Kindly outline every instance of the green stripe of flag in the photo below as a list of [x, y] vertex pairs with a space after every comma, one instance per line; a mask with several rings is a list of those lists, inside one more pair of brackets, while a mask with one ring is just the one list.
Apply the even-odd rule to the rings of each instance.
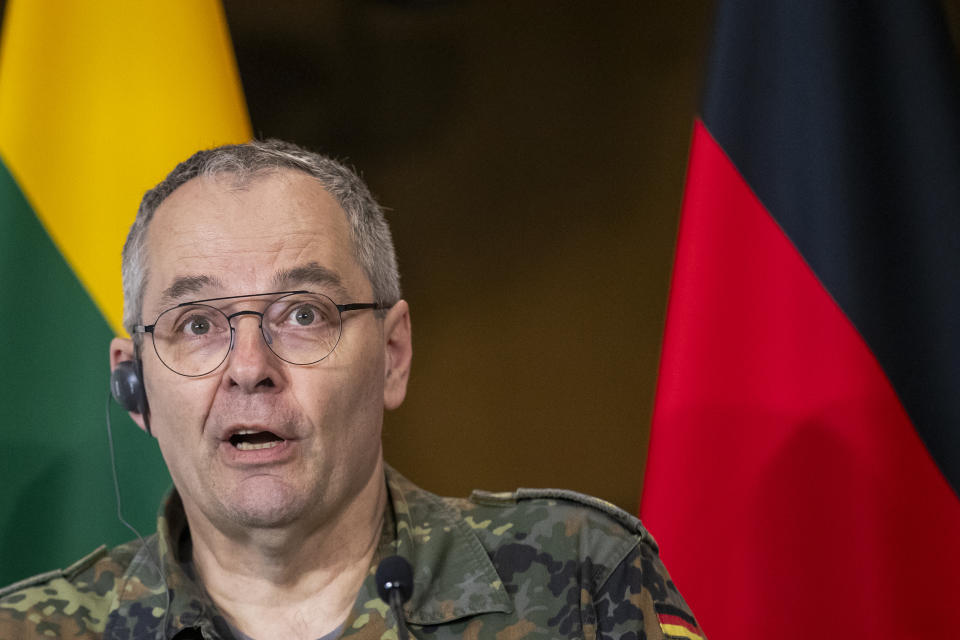
[[[3, 370], [0, 397], [2, 440], [0, 463], [4, 479], [0, 506], [0, 585], [67, 565], [102, 543], [115, 544], [134, 537], [117, 519], [110, 467], [104, 414], [109, 375], [108, 346], [113, 333], [45, 231], [6, 167], [0, 162], [0, 355]], [[112, 411], [125, 514], [142, 532], [153, 532], [156, 506], [170, 482], [154, 440], [141, 432], [115, 404]]]

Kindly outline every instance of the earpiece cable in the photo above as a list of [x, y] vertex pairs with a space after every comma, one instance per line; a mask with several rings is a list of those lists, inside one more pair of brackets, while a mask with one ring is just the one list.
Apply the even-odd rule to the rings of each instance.
[[135, 527], [123, 517], [122, 503], [111, 424], [111, 402], [112, 394], [108, 391], [106, 402], [106, 423], [112, 475], [116, 501], [118, 520], [135, 535], [147, 553], [147, 559], [161, 578], [166, 596], [166, 603], [164, 616], [158, 631], [158, 637], [162, 637], [166, 624], [171, 602], [170, 591], [167, 585], [163, 564], [157, 559], [143, 537]]

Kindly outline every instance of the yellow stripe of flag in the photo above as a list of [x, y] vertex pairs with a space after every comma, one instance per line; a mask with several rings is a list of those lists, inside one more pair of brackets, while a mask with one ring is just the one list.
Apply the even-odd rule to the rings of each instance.
[[59, 2], [8, 0], [0, 46], [0, 154], [45, 227], [115, 332], [121, 333], [122, 301], [119, 272], [120, 249], [143, 192], [161, 179], [178, 162], [197, 149], [251, 138], [250, 126], [220, 0], [165, 0], [159, 3], [124, 0], [66, 0]]

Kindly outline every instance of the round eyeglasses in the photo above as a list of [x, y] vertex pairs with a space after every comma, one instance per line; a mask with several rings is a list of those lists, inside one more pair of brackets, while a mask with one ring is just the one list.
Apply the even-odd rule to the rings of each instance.
[[[162, 312], [152, 325], [135, 325], [133, 333], [150, 333], [156, 354], [162, 363], [173, 372], [188, 377], [203, 376], [216, 370], [226, 359], [234, 344], [235, 332], [232, 319], [246, 315], [258, 316], [262, 337], [271, 351], [283, 361], [298, 365], [309, 365], [324, 360], [336, 347], [341, 336], [342, 312], [365, 309], [381, 310], [393, 306], [376, 303], [338, 304], [325, 295], [303, 291], [280, 292], [215, 298], [182, 303]], [[268, 304], [263, 311], [241, 310], [230, 314], [207, 303], [253, 297], [280, 296]]]

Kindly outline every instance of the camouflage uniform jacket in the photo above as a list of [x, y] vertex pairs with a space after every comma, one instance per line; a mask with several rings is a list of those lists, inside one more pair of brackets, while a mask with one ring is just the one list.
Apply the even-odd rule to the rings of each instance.
[[[420, 638], [465, 638], [478, 639], [562, 638], [699, 639], [701, 631], [657, 556], [657, 546], [638, 520], [606, 502], [560, 490], [521, 490], [511, 493], [474, 492], [470, 499], [443, 499], [418, 488], [388, 467], [387, 484], [390, 496], [380, 548], [344, 626], [342, 638], [397, 640], [397, 626], [390, 609], [377, 596], [373, 575], [379, 559], [396, 553], [408, 558], [414, 569], [415, 592], [403, 608], [411, 635]], [[159, 518], [158, 534], [109, 550], [102, 548], [69, 568], [22, 581], [0, 593], [0, 640], [36, 638], [143, 640], [160, 638], [224, 640], [232, 637], [215, 605], [170, 550], [189, 533], [178, 494], [171, 492]]]

